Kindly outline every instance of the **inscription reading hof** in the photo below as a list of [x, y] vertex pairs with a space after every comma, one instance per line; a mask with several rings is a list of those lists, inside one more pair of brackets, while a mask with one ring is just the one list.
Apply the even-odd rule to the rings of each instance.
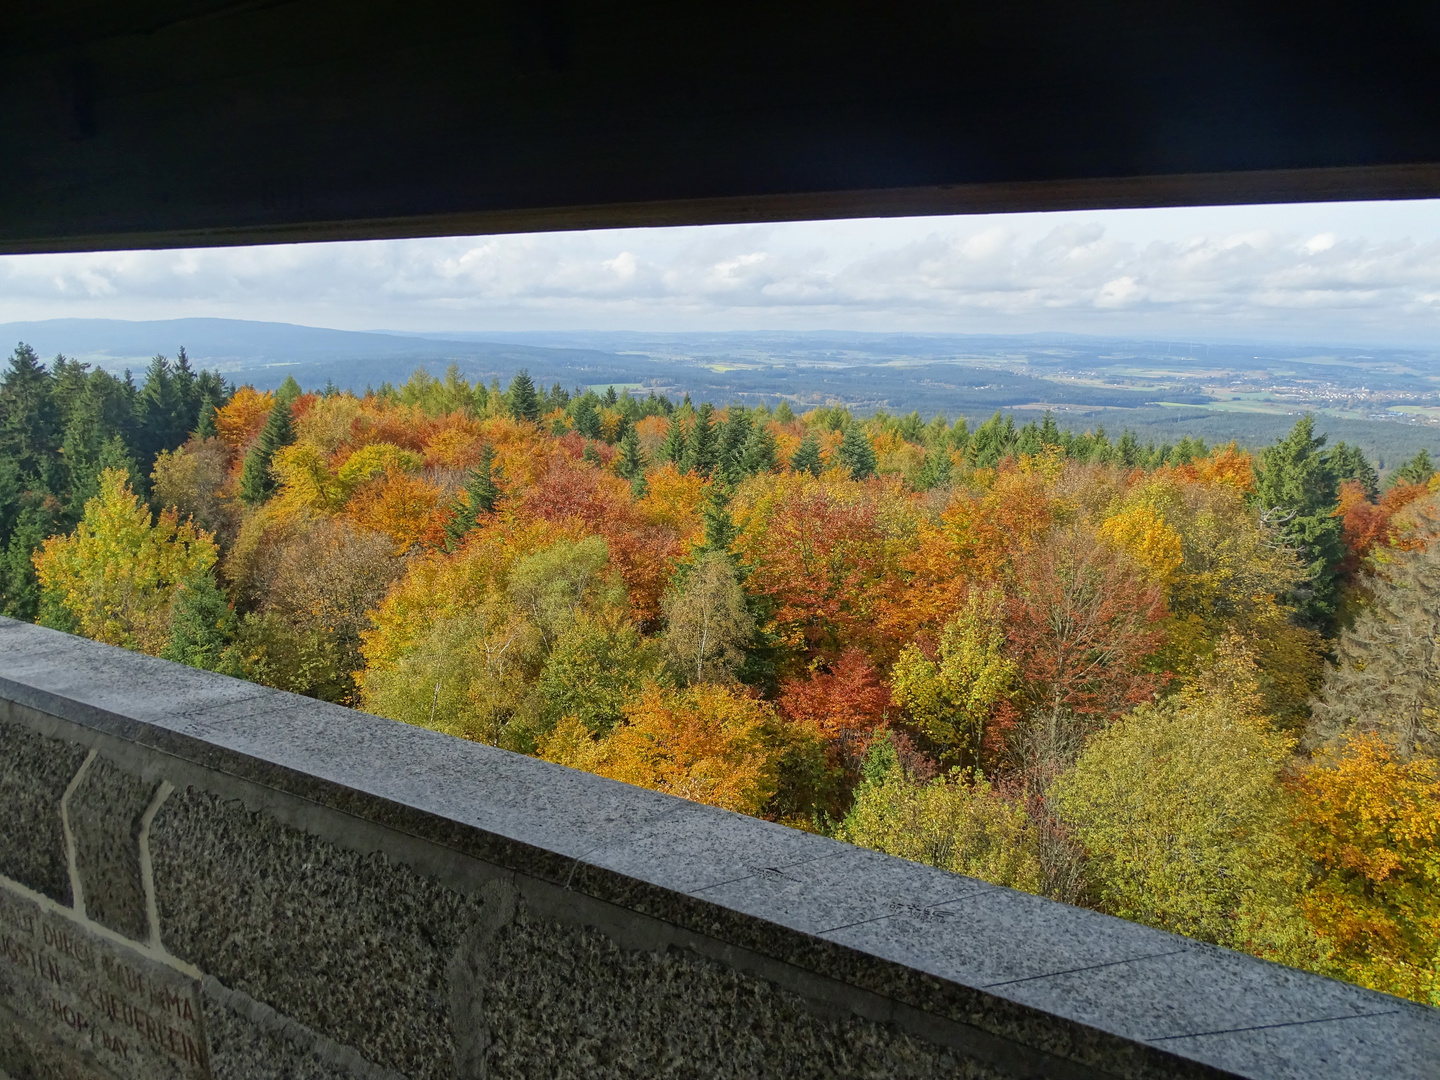
[[123, 1080], [210, 1080], [195, 981], [106, 938], [62, 915], [47, 912], [34, 902], [0, 888], [0, 1002], [62, 1044], [84, 1052]]

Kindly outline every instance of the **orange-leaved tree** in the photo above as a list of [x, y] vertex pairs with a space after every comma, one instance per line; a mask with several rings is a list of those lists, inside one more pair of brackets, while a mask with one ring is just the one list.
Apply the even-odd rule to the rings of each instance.
[[737, 502], [734, 518], [741, 531], [735, 546], [742, 560], [754, 568], [746, 588], [771, 600], [773, 629], [786, 645], [812, 656], [833, 653], [870, 635], [874, 587], [881, 574], [882, 541], [874, 503], [862, 497], [861, 484], [829, 477], [818, 479], [795, 473], [768, 477], [766, 490], [746, 506]]
[[567, 716], [541, 745], [542, 756], [559, 763], [696, 801], [753, 815], [761, 813], [778, 789], [781, 760], [792, 741], [772, 706], [734, 688], [709, 683], [674, 692], [651, 683], [624, 711], [624, 719], [604, 738], [596, 740], [577, 718]]
[[439, 488], [425, 479], [391, 467], [381, 477], [364, 484], [351, 499], [347, 508], [350, 517], [359, 525], [384, 533], [395, 543], [397, 553], [404, 553], [418, 546], [441, 547], [445, 540], [444, 527], [447, 515], [444, 497]]
[[239, 388], [226, 404], [217, 411], [215, 419], [217, 436], [235, 451], [243, 450], [257, 437], [264, 426], [274, 402], [274, 395], [269, 392], [259, 393], [251, 386], [244, 386]]
[[1440, 1006], [1440, 762], [1426, 755], [1401, 760], [1378, 736], [1362, 733], [1338, 748], [1332, 748], [1297, 775], [1290, 786], [1299, 803], [1293, 830], [1299, 847], [1317, 869], [1317, 877], [1300, 902], [1302, 912], [1327, 951], [1333, 975], [1374, 988]]

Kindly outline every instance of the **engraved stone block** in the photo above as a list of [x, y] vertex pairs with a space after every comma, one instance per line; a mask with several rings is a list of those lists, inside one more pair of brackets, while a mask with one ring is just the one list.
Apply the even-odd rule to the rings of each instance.
[[48, 1053], [70, 1059], [66, 1072], [76, 1076], [104, 1075], [120, 1080], [211, 1080], [196, 982], [181, 971], [160, 962], [86, 924], [0, 885], [0, 1004], [26, 1026], [46, 1036]]

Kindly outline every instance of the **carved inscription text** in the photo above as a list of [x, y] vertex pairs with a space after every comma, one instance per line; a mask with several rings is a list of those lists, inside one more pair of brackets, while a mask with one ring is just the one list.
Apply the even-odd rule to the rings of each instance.
[[193, 980], [95, 932], [77, 921], [47, 910], [26, 898], [0, 886], [0, 1003], [56, 1040], [84, 1053], [124, 1080], [209, 1080], [198, 995]]

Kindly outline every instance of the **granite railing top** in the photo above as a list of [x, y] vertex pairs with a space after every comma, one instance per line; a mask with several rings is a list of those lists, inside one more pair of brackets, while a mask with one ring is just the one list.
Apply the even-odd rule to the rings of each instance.
[[464, 740], [0, 618], [0, 698], [185, 763], [238, 778], [663, 921], [928, 1012], [995, 1033], [1081, 1064], [1076, 1075], [1162, 1071], [1183, 1075], [1319, 1078], [1434, 1077], [1440, 1060], [1440, 1011], [1098, 914]]

